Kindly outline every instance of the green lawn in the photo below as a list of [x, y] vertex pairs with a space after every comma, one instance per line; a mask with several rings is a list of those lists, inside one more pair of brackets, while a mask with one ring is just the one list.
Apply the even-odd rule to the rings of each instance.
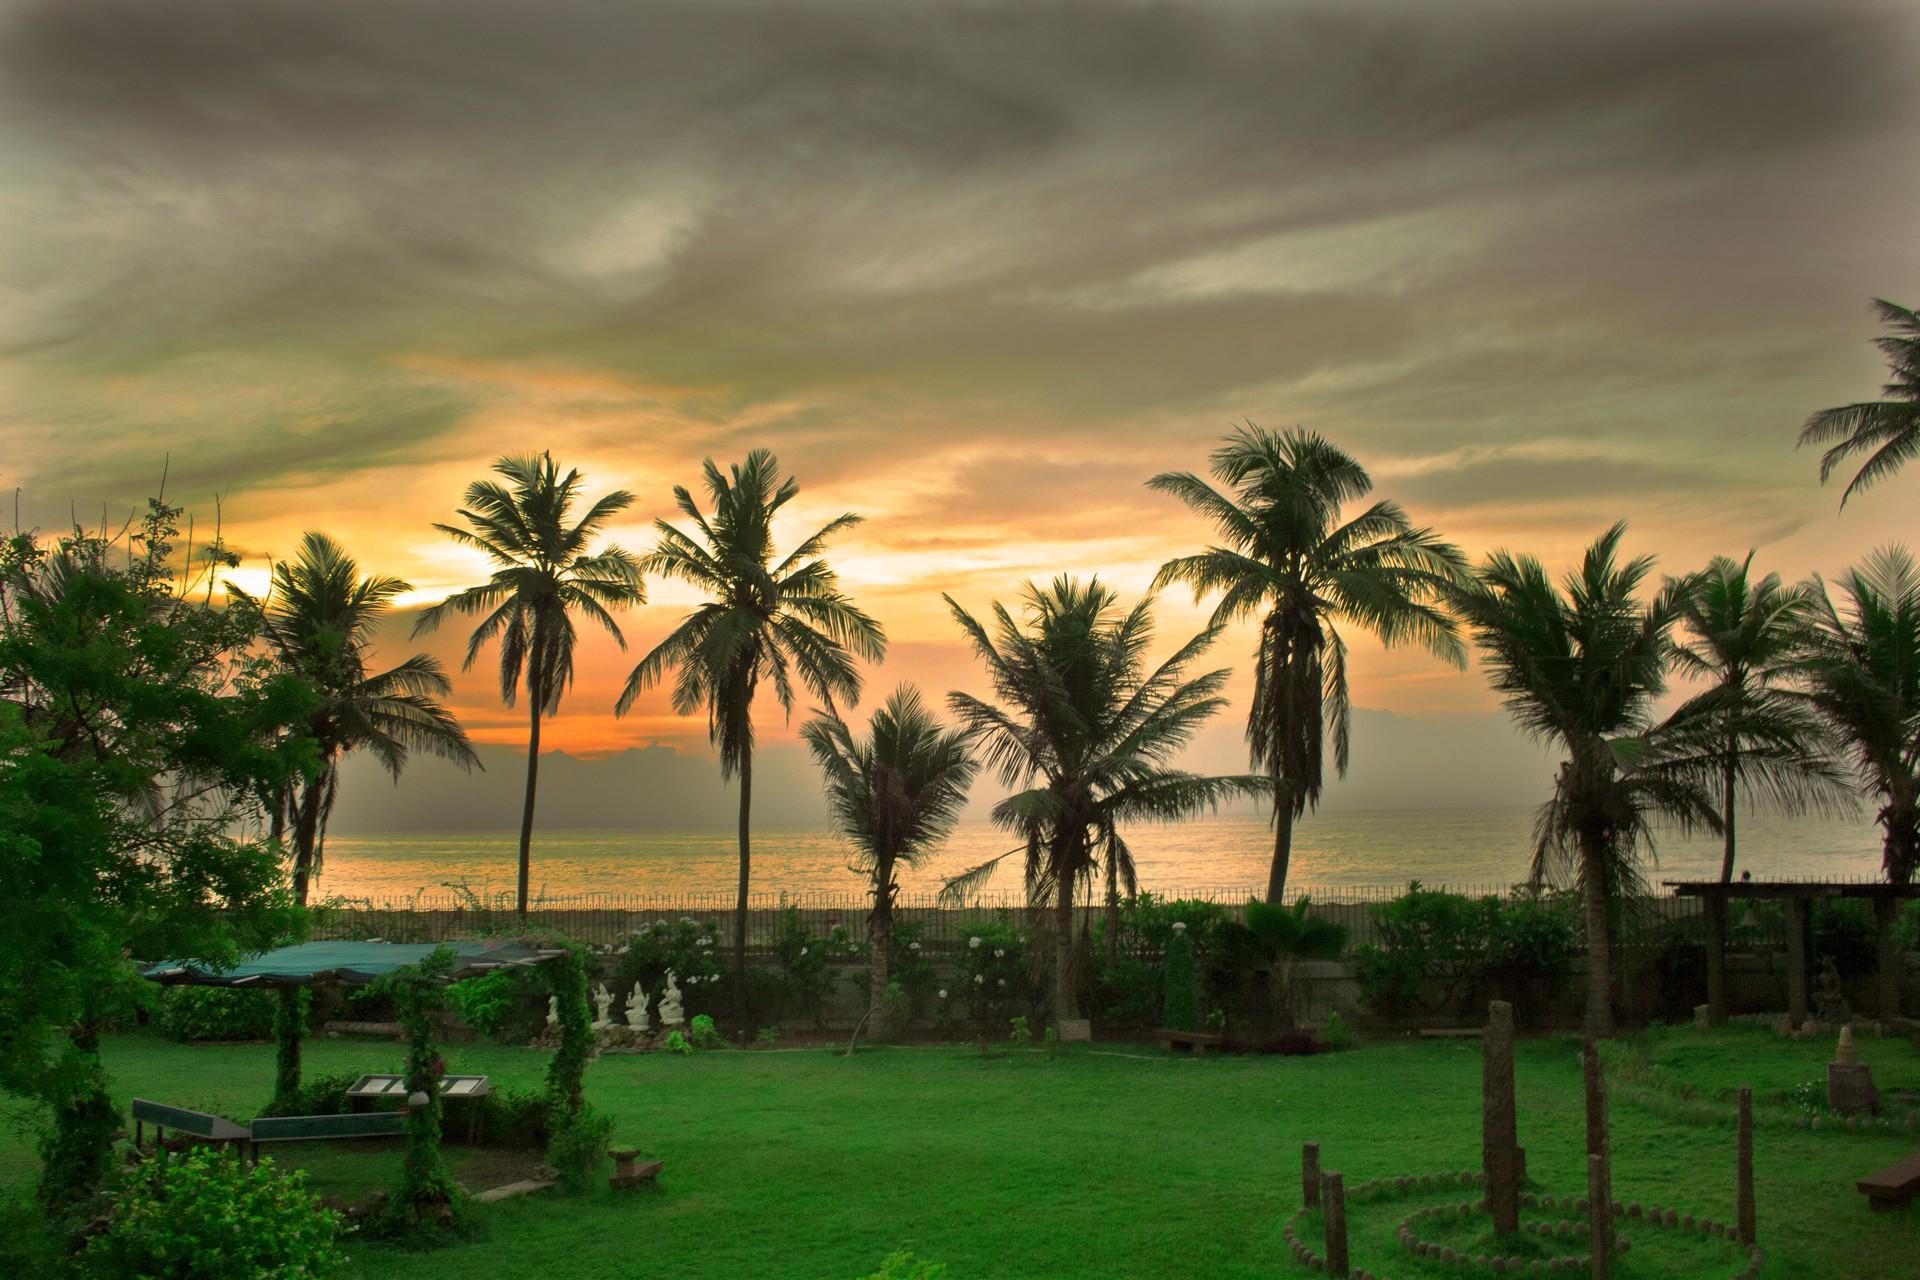
[[[853, 1280], [895, 1247], [950, 1264], [949, 1280], [1007, 1277], [1265, 1277], [1303, 1275], [1281, 1241], [1282, 1220], [1297, 1206], [1300, 1141], [1319, 1140], [1325, 1168], [1344, 1171], [1350, 1185], [1375, 1177], [1478, 1166], [1480, 1050], [1476, 1042], [1414, 1042], [1312, 1058], [1172, 1059], [1138, 1049], [982, 1057], [972, 1048], [883, 1048], [845, 1060], [820, 1050], [608, 1057], [589, 1068], [591, 1100], [617, 1120], [617, 1136], [667, 1160], [657, 1191], [570, 1199], [533, 1198], [480, 1209], [481, 1238], [443, 1251], [413, 1254], [354, 1244], [350, 1274], [366, 1278], [534, 1276], [546, 1280], [689, 1275]], [[1920, 1210], [1874, 1215], [1851, 1187], [1855, 1177], [1912, 1151], [1911, 1137], [1763, 1131], [1757, 1147], [1761, 1232], [1770, 1277], [1920, 1279]], [[1677, 1126], [1623, 1103], [1613, 1109], [1616, 1196], [1731, 1219], [1734, 1146], [1730, 1130]], [[137, 1036], [110, 1040], [105, 1055], [119, 1091], [246, 1116], [271, 1087], [270, 1047], [185, 1047]], [[1585, 1190], [1579, 1069], [1572, 1041], [1526, 1041], [1518, 1054], [1522, 1140], [1535, 1181], [1558, 1193]], [[1629, 1226], [1633, 1250], [1614, 1273], [1625, 1280], [1726, 1276], [1740, 1268], [1732, 1247]], [[1399, 1279], [1463, 1274], [1400, 1252], [1393, 1227], [1420, 1199], [1353, 1211], [1353, 1262]], [[530, 1086], [541, 1078], [547, 1055], [528, 1050], [452, 1045], [450, 1067]], [[0, 1260], [18, 1244], [32, 1162], [26, 1134], [0, 1130], [0, 1173], [11, 1188], [11, 1222], [0, 1222]], [[309, 1071], [372, 1070], [399, 1065], [396, 1046], [330, 1039], [309, 1045]], [[364, 1170], [390, 1174], [392, 1152], [289, 1150], [335, 1187]], [[501, 1170], [465, 1166], [478, 1182]]]

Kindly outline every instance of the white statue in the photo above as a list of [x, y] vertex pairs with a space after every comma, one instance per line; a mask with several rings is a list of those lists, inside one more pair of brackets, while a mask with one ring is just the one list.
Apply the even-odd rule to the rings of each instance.
[[684, 1024], [685, 1020], [682, 1004], [682, 995], [675, 978], [673, 971], [669, 970], [666, 976], [666, 984], [660, 1000], [659, 1013], [663, 1027], [676, 1028]]
[[604, 983], [596, 984], [594, 999], [596, 1007], [596, 1019], [592, 1025], [594, 1030], [605, 1030], [610, 1024], [609, 1012], [612, 1001], [612, 997]]
[[630, 992], [625, 1011], [627, 1025], [634, 1033], [645, 1033], [649, 1027], [649, 1019], [647, 1009], [647, 996], [641, 984], [636, 982]]
[[558, 1026], [559, 1020], [557, 1009], [557, 996], [550, 995], [548, 1003], [548, 1009], [546, 1017], [546, 1025], [551, 1028]]

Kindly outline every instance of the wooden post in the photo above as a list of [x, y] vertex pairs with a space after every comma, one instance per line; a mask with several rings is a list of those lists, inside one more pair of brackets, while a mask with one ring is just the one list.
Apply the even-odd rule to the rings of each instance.
[[1518, 1188], [1515, 1173], [1515, 1150], [1517, 1146], [1517, 1125], [1514, 1081], [1514, 1046], [1512, 1008], [1508, 1002], [1494, 1001], [1490, 1003], [1489, 1020], [1483, 1039], [1483, 1167], [1486, 1179], [1486, 1199], [1496, 1234], [1508, 1235], [1518, 1231]]
[[1607, 1160], [1604, 1155], [1590, 1154], [1588, 1158], [1589, 1218], [1591, 1257], [1591, 1274], [1594, 1280], [1607, 1280], [1610, 1269], [1611, 1235], [1612, 1221]]
[[1786, 921], [1786, 949], [1789, 1017], [1796, 1032], [1808, 1018], [1807, 936], [1809, 913], [1807, 899], [1789, 896], [1784, 901]]
[[1727, 900], [1724, 896], [1709, 893], [1704, 899], [1704, 914], [1706, 938], [1706, 981], [1710, 1023], [1717, 1024], [1724, 1022], [1729, 1012], [1727, 997], [1725, 952], [1726, 948]]
[[1890, 1020], [1901, 1016], [1901, 993], [1904, 959], [1895, 939], [1895, 927], [1898, 903], [1889, 896], [1874, 899], [1874, 909], [1878, 965], [1878, 1001], [1881, 1017]]
[[1739, 1091], [1738, 1113], [1737, 1166], [1737, 1239], [1744, 1248], [1754, 1245], [1756, 1233], [1756, 1213], [1754, 1193], [1752, 1087], [1742, 1086]]
[[1319, 1167], [1319, 1148], [1316, 1142], [1304, 1142], [1302, 1149], [1302, 1183], [1303, 1207], [1310, 1209], [1317, 1207], [1320, 1203], [1321, 1177]]
[[1326, 1274], [1340, 1278], [1348, 1277], [1349, 1272], [1348, 1241], [1344, 1202], [1343, 1177], [1338, 1171], [1325, 1174], [1322, 1198], [1324, 1210]]

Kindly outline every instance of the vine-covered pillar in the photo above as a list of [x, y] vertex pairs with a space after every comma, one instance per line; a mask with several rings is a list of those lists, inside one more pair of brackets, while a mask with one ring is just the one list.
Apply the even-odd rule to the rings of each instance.
[[586, 961], [578, 948], [566, 947], [561, 954], [546, 960], [541, 967], [555, 1002], [559, 1043], [547, 1075], [547, 1093], [550, 1107], [554, 1110], [556, 1123], [577, 1113], [584, 1100], [584, 1072], [593, 1047]]
[[445, 980], [452, 967], [452, 953], [442, 948], [419, 965], [402, 968], [382, 981], [392, 997], [407, 1046], [405, 1076], [407, 1089], [404, 1157], [401, 1182], [392, 1208], [407, 1224], [431, 1218], [448, 1223], [457, 1191], [441, 1150], [442, 1108], [440, 1085], [446, 1066], [437, 1047], [434, 1020], [444, 1005]]
[[275, 1083], [271, 1109], [284, 1112], [297, 1101], [302, 1081], [302, 1046], [308, 1002], [306, 987], [284, 984], [276, 989], [277, 1002], [274, 1020], [276, 1047], [276, 1066]]

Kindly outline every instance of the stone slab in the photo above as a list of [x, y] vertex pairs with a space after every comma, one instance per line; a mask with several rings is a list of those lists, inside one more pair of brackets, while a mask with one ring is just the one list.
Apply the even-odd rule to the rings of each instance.
[[551, 1180], [524, 1180], [493, 1188], [479, 1193], [472, 1198], [477, 1202], [491, 1203], [548, 1189], [556, 1184]]

